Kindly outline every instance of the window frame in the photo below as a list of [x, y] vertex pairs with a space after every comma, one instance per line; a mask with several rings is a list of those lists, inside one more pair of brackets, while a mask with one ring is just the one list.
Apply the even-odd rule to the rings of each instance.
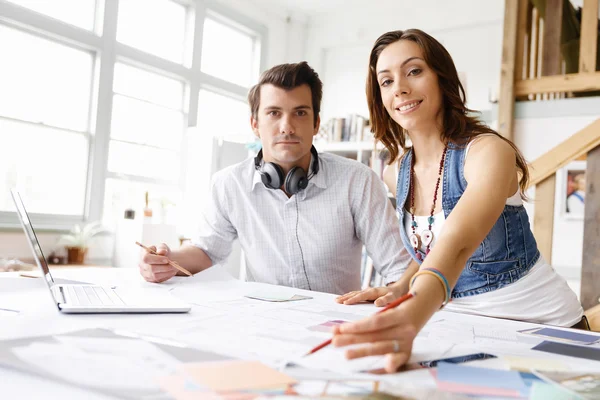
[[[38, 231], [67, 231], [75, 224], [89, 221], [102, 220], [106, 179], [124, 176], [107, 171], [112, 111], [114, 68], [117, 61], [181, 80], [185, 84], [184, 105], [184, 126], [198, 126], [198, 100], [201, 87], [227, 95], [237, 99], [246, 97], [248, 88], [217, 78], [201, 72], [202, 42], [204, 19], [209, 17], [252, 36], [256, 45], [260, 44], [260, 50], [257, 56], [256, 72], [264, 70], [267, 57], [267, 30], [266, 26], [213, 0], [169, 0], [187, 7], [187, 34], [186, 56], [182, 65], [120, 43], [116, 40], [119, 0], [96, 0], [96, 22], [93, 31], [86, 30], [4, 0], [0, 0], [0, 24], [16, 29], [78, 49], [90, 51], [95, 55], [94, 70], [88, 132], [81, 132], [89, 139], [88, 168], [84, 211], [82, 215], [34, 214], [30, 216]], [[21, 228], [15, 212], [0, 211], [0, 230], [9, 231]], [[181, 143], [181, 174], [177, 183], [183, 194], [186, 180], [186, 134]], [[173, 182], [128, 175], [132, 180], [157, 184], [172, 184]]]

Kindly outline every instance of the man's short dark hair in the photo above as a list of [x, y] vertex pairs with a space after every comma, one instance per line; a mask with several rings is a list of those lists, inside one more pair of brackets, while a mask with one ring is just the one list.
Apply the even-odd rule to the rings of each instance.
[[280, 64], [262, 73], [258, 84], [251, 88], [248, 95], [248, 100], [253, 118], [258, 120], [258, 112], [260, 104], [260, 88], [265, 84], [270, 84], [283, 89], [290, 90], [300, 86], [306, 84], [310, 87], [312, 96], [312, 106], [314, 114], [314, 121], [315, 127], [320, 112], [320, 108], [322, 97], [322, 83], [317, 73], [304, 61], [299, 63]]

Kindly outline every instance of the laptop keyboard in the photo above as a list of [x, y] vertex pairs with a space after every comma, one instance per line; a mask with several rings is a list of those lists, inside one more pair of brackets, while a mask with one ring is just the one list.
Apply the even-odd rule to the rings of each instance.
[[116, 293], [114, 290], [106, 290], [100, 286], [62, 286], [67, 295], [68, 303], [74, 305], [98, 306], [109, 305], [122, 305], [126, 304], [122, 300]]

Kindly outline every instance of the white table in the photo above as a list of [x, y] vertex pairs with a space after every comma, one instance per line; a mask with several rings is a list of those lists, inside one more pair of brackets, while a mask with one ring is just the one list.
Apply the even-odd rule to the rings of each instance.
[[[130, 331], [157, 332], [164, 338], [165, 327], [188, 323], [206, 310], [200, 305], [194, 305], [190, 314], [114, 315], [107, 314], [85, 315], [67, 315], [58, 312], [42, 279], [23, 278], [15, 279], [18, 273], [1, 273], [0, 278], [0, 308], [18, 308], [21, 314], [14, 316], [0, 310], [0, 339], [11, 339], [61, 333], [88, 328], [101, 327]], [[428, 340], [432, 345], [440, 340], [451, 341], [454, 346], [453, 351], [460, 350], [464, 354], [484, 351], [499, 355], [511, 355], [558, 359], [574, 368], [600, 371], [600, 363], [567, 357], [551, 355], [530, 350], [533, 344], [506, 340], [518, 330], [537, 326], [533, 324], [444, 312], [439, 312], [426, 327], [419, 340], [426, 344]], [[16, 371], [0, 368], [0, 395], [1, 399], [24, 398], [64, 399], [69, 398], [105, 399], [109, 397]], [[145, 290], [163, 292], [185, 284], [188, 278], [177, 277], [165, 284], [150, 284], [142, 280], [136, 269], [88, 268], [79, 269], [63, 268], [53, 270], [53, 277], [112, 286], [131, 286]], [[408, 388], [423, 387], [435, 388], [435, 382], [425, 369], [378, 377], [388, 383]], [[324, 377], [323, 372], [313, 373], [308, 369], [285, 370], [299, 379], [306, 377]], [[333, 301], [335, 296], [329, 294], [299, 291], [312, 295], [315, 299], [304, 301], [309, 306], [311, 301], [320, 302]], [[206, 347], [206, 343], [194, 343], [194, 335], [188, 335], [184, 341], [192, 347]], [[503, 367], [501, 359], [480, 361], [486, 365]], [[181, 336], [170, 339], [181, 341]], [[456, 327], [454, 332], [448, 325]], [[445, 327], [442, 331], [436, 327]], [[473, 331], [473, 335], [464, 334]]]

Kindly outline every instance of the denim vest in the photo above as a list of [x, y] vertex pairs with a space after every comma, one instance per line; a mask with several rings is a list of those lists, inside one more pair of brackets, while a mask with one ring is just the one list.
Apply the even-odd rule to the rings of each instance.
[[[468, 260], [452, 292], [452, 298], [459, 298], [489, 292], [507, 285], [518, 280], [527, 273], [540, 257], [536, 242], [530, 228], [528, 217], [524, 206], [515, 206], [505, 205], [503, 212], [483, 241]], [[467, 183], [464, 177], [464, 168], [465, 148], [449, 144], [445, 160], [442, 187], [442, 207], [446, 219], [458, 202], [467, 187]], [[406, 203], [410, 188], [410, 170], [413, 153], [411, 148], [405, 155], [401, 162], [397, 185], [397, 209], [400, 221], [401, 235], [404, 245], [413, 258], [420, 263], [416, 257], [414, 249], [411, 245], [403, 221]], [[424, 259], [425, 254], [418, 249]]]

